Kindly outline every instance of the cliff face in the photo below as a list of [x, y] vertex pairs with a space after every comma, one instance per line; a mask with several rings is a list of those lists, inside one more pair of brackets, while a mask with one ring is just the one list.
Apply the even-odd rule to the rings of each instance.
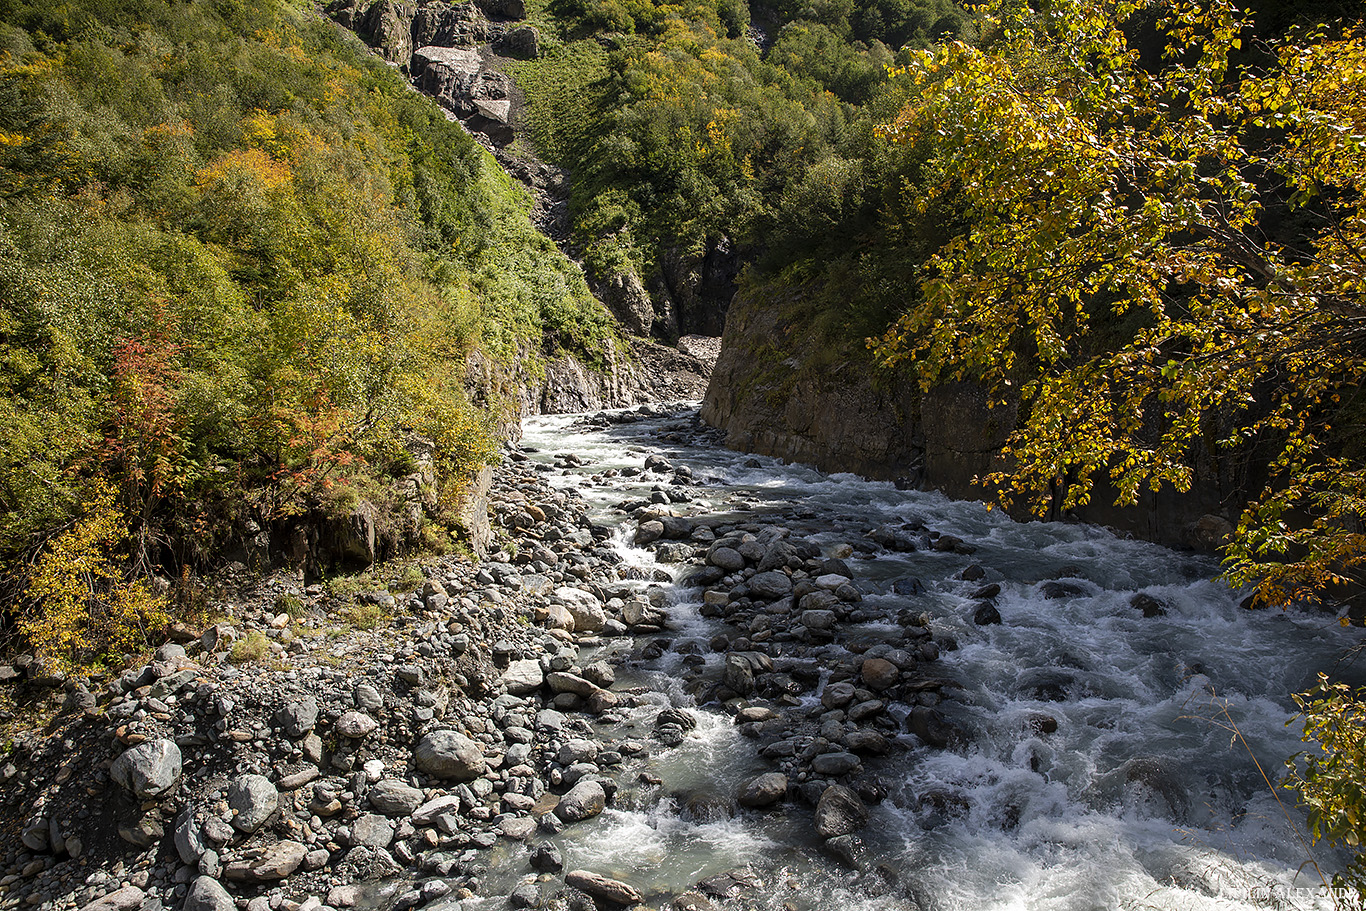
[[[973, 480], [1005, 465], [1002, 448], [1017, 424], [1017, 410], [1010, 406], [990, 407], [982, 389], [970, 383], [952, 383], [922, 393], [913, 376], [878, 371], [865, 350], [831, 350], [829, 341], [811, 331], [795, 305], [801, 292], [791, 292], [791, 299], [778, 300], [770, 288], [738, 293], [729, 310], [721, 352], [705, 396], [701, 418], [725, 432], [728, 447], [808, 463], [828, 472], [850, 472], [907, 486], [939, 491], [953, 498], [982, 498], [985, 490]], [[1098, 488], [1090, 506], [1051, 518], [1102, 524], [1133, 536], [1172, 546], [1212, 551], [1231, 529], [1245, 483], [1235, 466], [1206, 457], [1200, 459], [1194, 488], [1186, 495], [1170, 490], [1145, 494], [1134, 507], [1115, 508], [1111, 492]]]

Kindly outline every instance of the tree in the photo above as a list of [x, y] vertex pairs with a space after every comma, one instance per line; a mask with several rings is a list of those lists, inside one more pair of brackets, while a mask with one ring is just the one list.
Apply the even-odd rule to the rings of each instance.
[[[1196, 456], [1233, 450], [1262, 455], [1264, 489], [1249, 502], [1226, 549], [1226, 577], [1234, 584], [1255, 583], [1259, 601], [1273, 605], [1319, 596], [1357, 576], [1366, 556], [1359, 517], [1366, 512], [1366, 453], [1352, 435], [1366, 364], [1366, 30], [1359, 25], [1253, 42], [1250, 21], [1226, 1], [1159, 5], [1119, 2], [992, 0], [982, 10], [982, 47], [953, 42], [917, 53], [893, 77], [909, 82], [915, 93], [884, 132], [892, 141], [917, 144], [926, 154], [919, 208], [951, 207], [965, 225], [925, 263], [911, 307], [874, 345], [884, 364], [913, 359], [924, 385], [970, 377], [984, 381], [1000, 401], [1019, 396], [1023, 418], [1007, 449], [1007, 467], [987, 478], [1005, 499], [1024, 498], [1036, 511], [1086, 504], [1103, 478], [1128, 505], [1147, 490], [1190, 488]], [[1161, 57], [1135, 48], [1161, 45]]]

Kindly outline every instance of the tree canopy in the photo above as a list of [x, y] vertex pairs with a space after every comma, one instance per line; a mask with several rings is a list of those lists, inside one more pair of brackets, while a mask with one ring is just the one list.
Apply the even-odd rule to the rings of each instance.
[[1359, 516], [1366, 511], [1366, 467], [1355, 422], [1366, 361], [1366, 30], [1359, 25], [1319, 27], [1255, 41], [1250, 21], [1229, 2], [1150, 4], [1115, 2], [993, 0], [982, 7], [982, 45], [953, 42], [915, 53], [893, 76], [910, 87], [910, 99], [883, 131], [889, 139], [922, 149], [926, 162], [915, 206], [952, 209], [962, 226], [925, 263], [909, 308], [874, 345], [884, 364], [912, 360], [924, 384], [971, 377], [1024, 406], [1002, 470], [989, 478], [1005, 499], [1022, 498], [1036, 509], [1077, 507], [1108, 486], [1122, 505], [1165, 485], [1188, 490], [1197, 457], [1244, 453], [1261, 459], [1261, 491], [1245, 509], [1226, 551], [1229, 579], [1255, 585], [1260, 601], [1275, 604], [1317, 596], [1357, 576], [1366, 556]]

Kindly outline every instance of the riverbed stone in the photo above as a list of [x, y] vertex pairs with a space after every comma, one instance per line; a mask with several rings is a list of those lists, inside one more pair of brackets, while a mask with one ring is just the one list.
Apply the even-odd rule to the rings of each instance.
[[395, 779], [385, 779], [378, 782], [369, 789], [366, 796], [372, 807], [382, 814], [392, 817], [403, 817], [411, 815], [423, 802], [423, 792]]
[[376, 814], [365, 814], [356, 819], [352, 824], [351, 839], [353, 845], [359, 845], [375, 849], [387, 849], [393, 839], [395, 827], [391, 821], [383, 816]]
[[319, 709], [316, 701], [313, 697], [309, 696], [302, 699], [290, 702], [281, 708], [277, 716], [277, 720], [285, 734], [289, 737], [296, 739], [303, 736], [313, 729], [318, 717]]
[[791, 578], [786, 573], [775, 571], [757, 573], [747, 581], [748, 588], [752, 594], [770, 601], [775, 600], [791, 593], [793, 587]]
[[595, 594], [580, 589], [566, 586], [556, 589], [553, 594], [554, 600], [565, 608], [573, 616], [573, 631], [580, 633], [590, 633], [602, 630], [607, 619], [603, 604]]
[[335, 723], [335, 732], [341, 736], [353, 739], [363, 739], [378, 729], [378, 722], [367, 714], [359, 711], [349, 711], [340, 716]]
[[581, 821], [600, 814], [606, 807], [606, 792], [601, 783], [593, 779], [587, 779], [579, 782], [561, 798], [555, 809], [555, 814], [563, 821], [569, 823]]
[[738, 551], [729, 547], [715, 547], [709, 554], [707, 559], [710, 564], [728, 572], [735, 572], [744, 568], [745, 564], [745, 559]]
[[224, 876], [229, 880], [250, 883], [266, 882], [284, 879], [298, 869], [308, 852], [307, 847], [299, 842], [291, 841], [280, 841], [264, 849], [259, 855], [231, 862], [224, 867]]
[[460, 782], [467, 782], [481, 777], [488, 769], [480, 746], [467, 737], [453, 730], [444, 729], [428, 733], [418, 743], [414, 753], [415, 764], [421, 770], [435, 777]]
[[758, 776], [743, 786], [736, 800], [743, 807], [758, 808], [770, 806], [782, 800], [786, 795], [788, 784], [788, 776], [779, 772], [770, 772]]
[[231, 824], [242, 833], [251, 834], [261, 827], [279, 807], [279, 793], [270, 780], [261, 775], [249, 774], [239, 777], [229, 784], [227, 791], [227, 802], [232, 815]]
[[620, 905], [629, 906], [639, 904], [645, 899], [640, 891], [626, 883], [588, 871], [574, 870], [565, 875], [565, 884], [596, 898]]
[[511, 662], [501, 678], [509, 693], [519, 696], [529, 695], [539, 689], [544, 681], [544, 677], [539, 661], [535, 659], [526, 659]]
[[171, 790], [180, 777], [182, 768], [182, 754], [175, 742], [165, 739], [147, 740], [128, 749], [118, 757], [110, 768], [110, 779], [143, 800], [156, 798]]
[[895, 664], [884, 658], [866, 658], [861, 665], [861, 677], [869, 689], [879, 692], [884, 691], [896, 685], [900, 678], [900, 671]]
[[821, 838], [827, 839], [856, 832], [866, 826], [869, 820], [869, 810], [857, 793], [845, 786], [836, 784], [828, 786], [822, 793], [815, 810], [815, 830]]
[[236, 911], [236, 904], [231, 894], [215, 879], [209, 876], [201, 875], [192, 882], [184, 900], [182, 911]]

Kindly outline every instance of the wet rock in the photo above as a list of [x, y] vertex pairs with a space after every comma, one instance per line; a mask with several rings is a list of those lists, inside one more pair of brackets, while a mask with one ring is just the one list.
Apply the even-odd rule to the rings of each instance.
[[665, 534], [665, 527], [662, 521], [656, 520], [650, 520], [640, 523], [633, 537], [633, 543], [637, 546], [645, 546], [661, 539]]
[[714, 547], [707, 556], [708, 563], [727, 572], [733, 572], [743, 569], [745, 565], [745, 559], [738, 551], [729, 547]]
[[736, 800], [742, 807], [759, 808], [770, 806], [784, 799], [788, 788], [787, 776], [779, 772], [770, 772], [758, 776], [743, 786]]
[[823, 777], [836, 777], [846, 775], [854, 772], [861, 768], [861, 762], [856, 755], [846, 752], [831, 752], [815, 756], [812, 761], [812, 771], [816, 774]]
[[530, 861], [532, 868], [540, 872], [557, 872], [563, 868], [563, 857], [556, 845], [552, 842], [545, 842], [532, 851]]
[[595, 780], [590, 779], [579, 782], [561, 798], [555, 809], [555, 814], [563, 821], [569, 823], [577, 822], [600, 814], [606, 807], [606, 793], [601, 783]]
[[1086, 595], [1086, 589], [1078, 583], [1055, 580], [1042, 583], [1039, 588], [1040, 595], [1047, 600], [1059, 600]]
[[419, 769], [435, 777], [460, 782], [470, 781], [480, 777], [487, 771], [487, 763], [478, 744], [456, 731], [446, 729], [431, 732], [420, 740], [414, 752], [414, 762]]
[[900, 671], [895, 664], [883, 658], [868, 658], [863, 661], [861, 668], [861, 676], [865, 684], [874, 691], [881, 692], [895, 686], [900, 678]]
[[1002, 617], [998, 609], [991, 603], [980, 603], [974, 611], [973, 620], [976, 625], [981, 626], [1000, 624], [1002, 621]]
[[851, 789], [842, 785], [831, 785], [822, 792], [815, 813], [815, 829], [820, 838], [827, 839], [856, 832], [868, 824], [869, 811], [860, 797]]
[[182, 766], [182, 756], [179, 747], [170, 739], [149, 740], [128, 749], [118, 757], [110, 768], [110, 776], [113, 781], [142, 799], [156, 798], [171, 790], [180, 777]]
[[261, 775], [249, 774], [235, 779], [229, 786], [227, 792], [227, 803], [233, 814], [231, 822], [234, 827], [244, 833], [251, 834], [261, 827], [279, 807], [279, 795], [277, 789], [268, 779]]
[[641, 903], [644, 897], [638, 890], [626, 883], [608, 878], [588, 871], [576, 870], [565, 875], [565, 884], [579, 890], [595, 898], [621, 905], [635, 905]]
[[1130, 606], [1141, 611], [1144, 618], [1150, 618], [1167, 615], [1168, 605], [1159, 599], [1144, 593], [1136, 593], [1129, 600]]
[[942, 748], [949, 746], [955, 735], [954, 729], [940, 712], [926, 706], [915, 706], [907, 719], [907, 729], [928, 746]]
[[772, 601], [791, 593], [793, 587], [791, 579], [787, 574], [775, 571], [757, 573], [747, 581], [747, 585], [752, 595]]

